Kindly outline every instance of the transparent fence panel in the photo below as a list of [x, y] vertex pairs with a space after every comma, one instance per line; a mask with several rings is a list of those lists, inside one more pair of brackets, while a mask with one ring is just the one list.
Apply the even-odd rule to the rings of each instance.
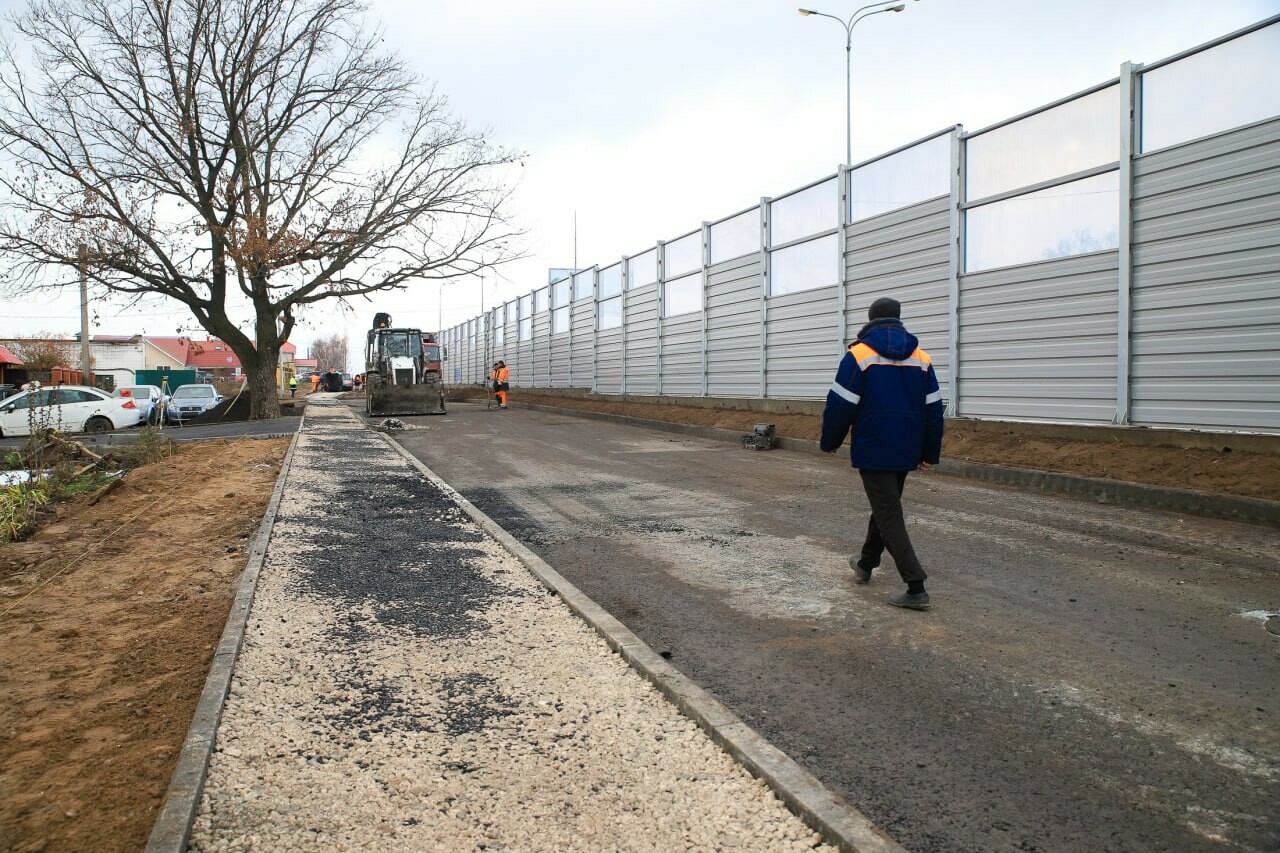
[[627, 260], [627, 289], [633, 289], [654, 283], [658, 280], [657, 259], [657, 247]]
[[770, 203], [770, 245], [780, 245], [808, 236], [835, 228], [839, 226], [838, 181], [833, 178]]
[[495, 347], [502, 347], [504, 344], [504, 337], [505, 337], [503, 324], [494, 326], [493, 335], [493, 343]]
[[710, 226], [710, 263], [715, 264], [727, 260], [758, 252], [761, 247], [760, 213], [758, 207]]
[[535, 313], [541, 313], [549, 310], [550, 289], [548, 286], [534, 291], [534, 309]]
[[593, 295], [594, 279], [594, 270], [588, 269], [575, 274], [572, 279], [573, 297], [575, 300], [580, 299], [589, 298]]
[[850, 221], [854, 222], [934, 198], [949, 195], [951, 190], [951, 134], [945, 134], [849, 172]]
[[597, 328], [602, 329], [616, 328], [622, 325], [622, 298], [618, 296], [597, 302]]
[[1142, 107], [1141, 150], [1146, 152], [1188, 141], [1280, 115], [1280, 23], [1269, 26], [1142, 74]]
[[564, 279], [552, 285], [551, 291], [552, 306], [557, 307], [568, 305], [571, 300], [572, 281], [569, 279]]
[[702, 276], [701, 271], [672, 280], [668, 281], [664, 284], [663, 317], [670, 317], [700, 311], [702, 307]]
[[966, 144], [966, 200], [976, 200], [1119, 161], [1120, 115], [1119, 87], [1114, 85], [1045, 111], [970, 138]]
[[777, 296], [836, 284], [840, 281], [838, 236], [833, 234], [770, 252], [770, 295]]
[[551, 317], [551, 333], [554, 335], [568, 332], [570, 327], [570, 310], [568, 306], [553, 309]]
[[533, 298], [531, 294], [519, 297], [518, 308], [519, 312], [518, 335], [518, 340], [523, 341], [532, 339], [532, 322]]
[[702, 258], [701, 232], [697, 232], [665, 244], [664, 271], [664, 276], [669, 279], [702, 268]]
[[620, 263], [600, 270], [598, 282], [598, 298], [602, 300], [619, 295], [622, 291], [622, 268]]
[[966, 273], [1117, 248], [1119, 232], [1119, 172], [1104, 174], [966, 210]]

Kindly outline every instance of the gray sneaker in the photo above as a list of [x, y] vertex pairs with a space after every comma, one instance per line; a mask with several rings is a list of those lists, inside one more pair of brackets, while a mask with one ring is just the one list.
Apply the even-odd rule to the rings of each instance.
[[921, 610], [927, 610], [930, 606], [930, 600], [927, 592], [914, 594], [907, 592], [892, 593], [889, 597], [889, 602], [894, 606], [910, 609]]
[[858, 555], [851, 555], [848, 560], [850, 567], [855, 571], [855, 582], [859, 584], [866, 584], [870, 582], [872, 573], [875, 566], [865, 566], [862, 562]]

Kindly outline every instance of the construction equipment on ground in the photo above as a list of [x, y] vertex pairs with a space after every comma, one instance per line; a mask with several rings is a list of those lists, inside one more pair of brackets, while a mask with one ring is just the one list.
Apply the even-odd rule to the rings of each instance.
[[441, 366], [443, 353], [435, 333], [425, 332], [415, 328], [393, 328], [390, 314], [378, 312], [367, 338], [365, 383], [366, 413], [370, 416], [446, 414], [445, 400]]

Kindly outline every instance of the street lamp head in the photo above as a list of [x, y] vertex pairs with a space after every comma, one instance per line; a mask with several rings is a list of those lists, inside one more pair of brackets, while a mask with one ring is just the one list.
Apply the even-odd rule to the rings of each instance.
[[899, 3], [889, 7], [884, 11], [900, 12], [905, 9], [905, 3]]
[[814, 14], [811, 10], [803, 8], [799, 8], [798, 11], [800, 15], [804, 16], [808, 16]]

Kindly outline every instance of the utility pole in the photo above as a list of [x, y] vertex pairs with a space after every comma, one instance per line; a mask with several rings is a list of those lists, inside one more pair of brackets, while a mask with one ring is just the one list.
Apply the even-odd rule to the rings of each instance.
[[489, 365], [489, 354], [490, 338], [489, 317], [485, 310], [484, 288], [485, 283], [483, 267], [480, 273], [480, 286], [481, 324], [481, 334], [483, 335], [482, 354], [482, 364], [487, 372]]
[[80, 243], [78, 249], [79, 275], [81, 303], [81, 321], [80, 325], [81, 347], [81, 384], [90, 385], [91, 355], [91, 350], [89, 338], [87, 270], [88, 260], [88, 248], [86, 244]]

